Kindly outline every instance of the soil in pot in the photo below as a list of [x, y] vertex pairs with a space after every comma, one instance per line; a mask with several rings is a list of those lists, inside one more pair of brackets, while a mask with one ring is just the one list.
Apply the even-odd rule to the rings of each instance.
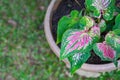
[[[62, 0], [57, 9], [53, 12], [52, 17], [52, 31], [53, 37], [56, 43], [57, 32], [57, 28], [58, 22], [61, 17], [65, 15], [67, 15], [73, 10], [79, 10], [79, 11], [84, 8], [85, 8], [84, 1], [86, 0], [77, 0], [80, 4], [80, 5], [74, 0]], [[86, 63], [91, 64], [103, 64], [110, 63], [110, 61], [103, 61], [99, 58], [101, 57], [98, 57], [92, 50], [91, 53], [92, 55], [91, 56]], [[116, 3], [119, 4], [120, 0], [117, 0]], [[57, 45], [60, 47], [60, 44]]]

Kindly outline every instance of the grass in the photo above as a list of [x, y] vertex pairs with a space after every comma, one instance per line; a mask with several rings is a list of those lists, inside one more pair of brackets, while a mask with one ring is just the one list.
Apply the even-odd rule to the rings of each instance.
[[[47, 7], [50, 1], [51, 0], [0, 0], [0, 80], [80, 80], [84, 79], [85, 80], [94, 80], [92, 79], [83, 78], [75, 74], [74, 76], [70, 76], [69, 73], [69, 69], [66, 68], [64, 63], [57, 58], [51, 50], [45, 38], [45, 36], [43, 28], [43, 21]], [[119, 80], [120, 76], [120, 71], [112, 71], [114, 72], [104, 74], [100, 77], [95, 80]]]

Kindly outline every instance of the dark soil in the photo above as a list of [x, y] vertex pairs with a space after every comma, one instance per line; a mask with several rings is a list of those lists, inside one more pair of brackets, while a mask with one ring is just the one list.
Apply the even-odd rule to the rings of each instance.
[[[63, 16], [68, 15], [71, 11], [72, 10], [79, 10], [79, 11], [84, 8], [85, 8], [84, 1], [86, 0], [78, 0], [78, 1], [81, 5], [81, 6], [76, 3], [75, 0], [62, 0], [57, 9], [53, 12], [52, 19], [52, 33], [55, 41], [56, 41], [57, 33], [57, 27], [59, 19]], [[86, 63], [93, 64], [103, 64], [110, 63], [110, 61], [103, 61], [99, 58], [101, 57], [98, 57], [92, 50], [91, 52], [91, 56]], [[119, 0], [117, 0], [117, 4], [118, 2], [119, 1], [120, 1], [120, 0]], [[58, 46], [60, 47], [60, 43]]]

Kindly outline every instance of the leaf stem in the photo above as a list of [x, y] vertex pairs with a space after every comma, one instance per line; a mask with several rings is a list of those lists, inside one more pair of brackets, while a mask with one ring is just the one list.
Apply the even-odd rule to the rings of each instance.
[[81, 8], [81, 4], [77, 1], [79, 0], [75, 0], [75, 1]]
[[98, 24], [100, 22], [100, 18], [98, 18]]

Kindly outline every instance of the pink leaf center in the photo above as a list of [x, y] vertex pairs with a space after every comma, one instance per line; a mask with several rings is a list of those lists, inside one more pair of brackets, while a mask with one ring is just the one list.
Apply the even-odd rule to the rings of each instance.
[[88, 34], [83, 31], [79, 31], [81, 32], [74, 32], [71, 34], [72, 35], [67, 38], [68, 42], [69, 41], [67, 46], [66, 49], [66, 50], [70, 50], [68, 51], [70, 52], [76, 49], [80, 50], [82, 48], [89, 44], [89, 41], [90, 43], [92, 39], [91, 38]]
[[104, 42], [105, 43], [98, 43], [98, 47], [103, 54], [103, 56], [111, 59], [114, 59], [116, 52], [109, 46]]

